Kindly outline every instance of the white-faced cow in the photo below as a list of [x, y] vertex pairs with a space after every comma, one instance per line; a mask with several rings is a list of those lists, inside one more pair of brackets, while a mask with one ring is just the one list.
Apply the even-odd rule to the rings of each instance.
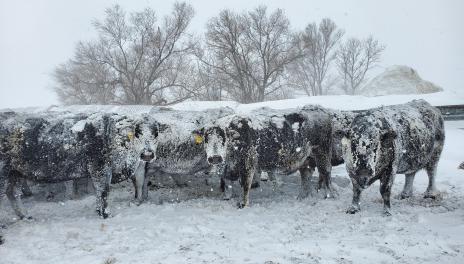
[[331, 183], [332, 125], [330, 113], [321, 107], [313, 106], [307, 106], [298, 110], [275, 110], [264, 108], [246, 116], [234, 115], [223, 118], [203, 130], [207, 160], [212, 165], [220, 168], [218, 170], [224, 179], [232, 181], [239, 180], [243, 188], [243, 197], [239, 207], [248, 206], [249, 202], [249, 194], [255, 173], [265, 171], [271, 174], [290, 174], [300, 170], [302, 185], [299, 198], [306, 198], [310, 192], [310, 178], [316, 166], [319, 172], [319, 189], [325, 189], [327, 197], [334, 194]]
[[[180, 182], [180, 178], [200, 172], [209, 173], [210, 166], [206, 160], [206, 153], [203, 147], [203, 141], [201, 137], [195, 136], [196, 134], [192, 132], [219, 118], [232, 114], [233, 110], [229, 108], [208, 109], [203, 111], [178, 111], [167, 108], [153, 109], [149, 114], [151, 119], [156, 121], [156, 146], [154, 150], [156, 154], [156, 158], [150, 163], [149, 167], [153, 175], [150, 175], [156, 183], [160, 176], [171, 176], [176, 182]], [[137, 199], [139, 203], [146, 199], [148, 195], [148, 191], [147, 184], [149, 177], [142, 179], [137, 177], [137, 181], [142, 183], [137, 185], [143, 188], [136, 188], [137, 192]]]
[[113, 175], [125, 175], [129, 177], [133, 175], [139, 167], [144, 167], [146, 162], [154, 158], [154, 153], [152, 149], [153, 134], [149, 127], [145, 126], [143, 120], [135, 120], [115, 115], [95, 113], [90, 115], [67, 113], [43, 113], [31, 114], [29, 113], [2, 113], [0, 128], [0, 157], [3, 164], [3, 169], [0, 175], [0, 187], [7, 186], [0, 189], [0, 198], [6, 193], [16, 214], [20, 219], [27, 217], [20, 205], [20, 196], [15, 194], [15, 190], [18, 183], [25, 179], [33, 182], [52, 183], [68, 181], [90, 176], [95, 188], [97, 200], [97, 213], [104, 218], [108, 217], [107, 206], [107, 199], [110, 183]]
[[377, 180], [380, 180], [380, 191], [384, 204], [384, 213], [390, 216], [390, 197], [395, 174], [405, 174], [405, 185], [400, 197], [405, 198], [412, 196], [413, 181], [416, 172], [422, 169], [426, 169], [429, 179], [429, 184], [424, 196], [433, 198], [436, 194], [435, 179], [437, 165], [442, 151], [445, 137], [443, 119], [439, 110], [422, 100], [416, 100], [406, 104], [381, 107], [364, 112], [355, 117], [347, 137], [343, 139], [343, 151], [347, 170], [352, 181], [353, 189], [352, 206], [346, 211], [353, 214], [360, 210], [360, 199], [361, 191]]

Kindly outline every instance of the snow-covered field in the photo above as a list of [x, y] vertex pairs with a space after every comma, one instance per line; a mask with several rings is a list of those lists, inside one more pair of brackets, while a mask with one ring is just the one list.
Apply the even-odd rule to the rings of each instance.
[[[464, 263], [464, 171], [457, 169], [458, 164], [464, 160], [464, 121], [446, 122], [446, 143], [438, 170], [437, 185], [442, 192], [442, 199], [436, 201], [421, 199], [427, 184], [427, 176], [423, 171], [416, 176], [414, 197], [407, 200], [392, 199], [392, 217], [382, 216], [382, 204], [377, 183], [364, 192], [362, 199], [362, 211], [354, 216], [344, 213], [351, 201], [351, 186], [343, 165], [333, 169], [333, 175], [339, 194], [339, 198], [324, 200], [317, 195], [302, 201], [296, 200], [299, 184], [299, 176], [281, 177], [279, 187], [273, 192], [271, 183], [262, 183], [260, 188], [252, 191], [251, 208], [237, 209], [234, 201], [223, 201], [218, 190], [218, 179], [210, 179], [208, 186], [200, 176], [185, 179], [189, 186], [182, 188], [165, 188], [150, 191], [150, 201], [140, 206], [132, 205], [133, 190], [127, 182], [113, 187], [110, 196], [111, 219], [101, 220], [94, 211], [94, 196], [87, 196], [79, 199], [49, 202], [24, 199], [24, 205], [35, 219], [30, 221], [17, 221], [7, 200], [0, 205], [0, 223], [4, 223], [6, 243], [0, 247], [0, 263], [232, 263]], [[404, 180], [399, 174], [394, 187], [394, 194], [399, 194]]]

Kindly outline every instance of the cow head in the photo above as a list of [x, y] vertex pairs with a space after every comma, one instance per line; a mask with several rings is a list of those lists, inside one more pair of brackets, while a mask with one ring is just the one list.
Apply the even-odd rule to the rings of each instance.
[[[221, 119], [215, 124], [209, 127], [203, 128], [200, 133], [205, 142], [203, 142], [208, 162], [211, 165], [219, 165], [223, 164], [231, 152], [240, 152], [244, 147], [249, 145], [252, 137], [250, 135], [251, 131], [250, 124], [251, 121], [247, 118], [243, 118], [236, 116], [232, 117], [228, 117]], [[222, 124], [224, 125], [217, 125]]]
[[385, 168], [391, 157], [392, 159], [394, 148], [393, 150], [394, 142], [393, 141], [396, 137], [396, 133], [387, 126], [385, 119], [379, 118], [372, 115], [359, 115], [353, 121], [350, 130], [346, 132], [342, 140], [342, 147], [343, 157], [346, 163], [346, 167], [353, 184], [361, 188], [366, 188], [377, 179], [381, 170]]
[[115, 131], [112, 133], [113, 147], [113, 151], [120, 152], [114, 154], [124, 155], [125, 162], [130, 166], [134, 165], [139, 161], [149, 162], [155, 159], [158, 133], [158, 126], [157, 122], [154, 122], [145, 117], [134, 119], [123, 116], [116, 116], [114, 126]]
[[195, 144], [203, 144], [206, 154], [208, 164], [213, 165], [219, 165], [223, 163], [227, 154], [227, 144], [226, 129], [218, 125], [207, 127], [200, 130], [194, 132], [194, 139]]

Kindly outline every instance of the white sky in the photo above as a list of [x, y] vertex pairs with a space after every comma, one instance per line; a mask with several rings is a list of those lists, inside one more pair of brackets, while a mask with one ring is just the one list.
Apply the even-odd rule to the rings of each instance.
[[[296, 1], [288, 0], [259, 1], [253, 0], [216, 1], [212, 0], [195, 0], [190, 2], [195, 9], [196, 14], [190, 28], [194, 32], [201, 33], [207, 20], [224, 8], [229, 8], [239, 11], [253, 8], [261, 4], [266, 4], [270, 9], [283, 8], [290, 19], [294, 29], [303, 29], [307, 23], [320, 20], [325, 17], [330, 17], [341, 27], [346, 30], [346, 36], [365, 37], [371, 33], [387, 46], [379, 69], [397, 64], [408, 65], [416, 69], [423, 78], [442, 86], [445, 90], [464, 91], [464, 0], [393, 0], [387, 1], [365, 0], [332, 0], [320, 1], [300, 0]], [[43, 0], [39, 1], [9, 0], [0, 0], [0, 108], [57, 104], [57, 100], [52, 89], [53, 81], [50, 75], [56, 65], [65, 61], [73, 55], [74, 46], [77, 41], [94, 37], [95, 33], [91, 25], [93, 19], [103, 17], [104, 8], [118, 3], [128, 11], [139, 10], [147, 6], [153, 7], [161, 16], [171, 11], [173, 1], [163, 0], [154, 1], [104, 0]]]

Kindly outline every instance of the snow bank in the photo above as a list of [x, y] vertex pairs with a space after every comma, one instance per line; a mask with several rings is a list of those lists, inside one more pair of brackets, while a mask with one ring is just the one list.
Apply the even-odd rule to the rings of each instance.
[[395, 65], [388, 68], [382, 73], [375, 77], [362, 88], [361, 94], [367, 96], [376, 96], [398, 94], [425, 94], [443, 91], [442, 88], [428, 81], [423, 80], [412, 67]]
[[310, 104], [315, 104], [334, 109], [345, 110], [362, 110], [377, 107], [384, 105], [389, 105], [405, 103], [417, 99], [423, 99], [435, 106], [447, 105], [464, 104], [464, 93], [446, 91], [428, 94], [393, 95], [375, 97], [342, 95], [332, 96], [325, 96], [303, 97], [295, 99], [290, 99], [248, 104], [242, 104], [232, 101], [214, 101], [210, 102], [196, 101], [190, 101], [177, 104], [171, 107], [178, 110], [202, 110], [222, 106], [226, 106], [232, 108], [238, 113], [246, 113], [262, 107], [267, 107], [275, 109], [284, 109], [300, 107]]
[[214, 108], [227, 107], [233, 110], [237, 113], [248, 113], [262, 107], [268, 107], [274, 109], [284, 109], [300, 107], [310, 104], [323, 106], [329, 108], [343, 110], [362, 110], [381, 106], [405, 103], [417, 99], [423, 99], [435, 106], [464, 104], [464, 92], [446, 91], [426, 94], [416, 94], [390, 95], [373, 97], [358, 95], [354, 96], [348, 95], [315, 96], [311, 97], [306, 96], [295, 99], [291, 99], [271, 101], [249, 104], [243, 104], [233, 101], [187, 101], [167, 107], [157, 107], [145, 105], [129, 105], [125, 106], [105, 105], [88, 105], [58, 106], [27, 108], [5, 109], [0, 110], [0, 111], [37, 112], [47, 111], [52, 112], [64, 112], [85, 113], [89, 114], [97, 112], [114, 113], [133, 115], [141, 115], [161, 111], [165, 108], [178, 110], [191, 111], [201, 111]]

